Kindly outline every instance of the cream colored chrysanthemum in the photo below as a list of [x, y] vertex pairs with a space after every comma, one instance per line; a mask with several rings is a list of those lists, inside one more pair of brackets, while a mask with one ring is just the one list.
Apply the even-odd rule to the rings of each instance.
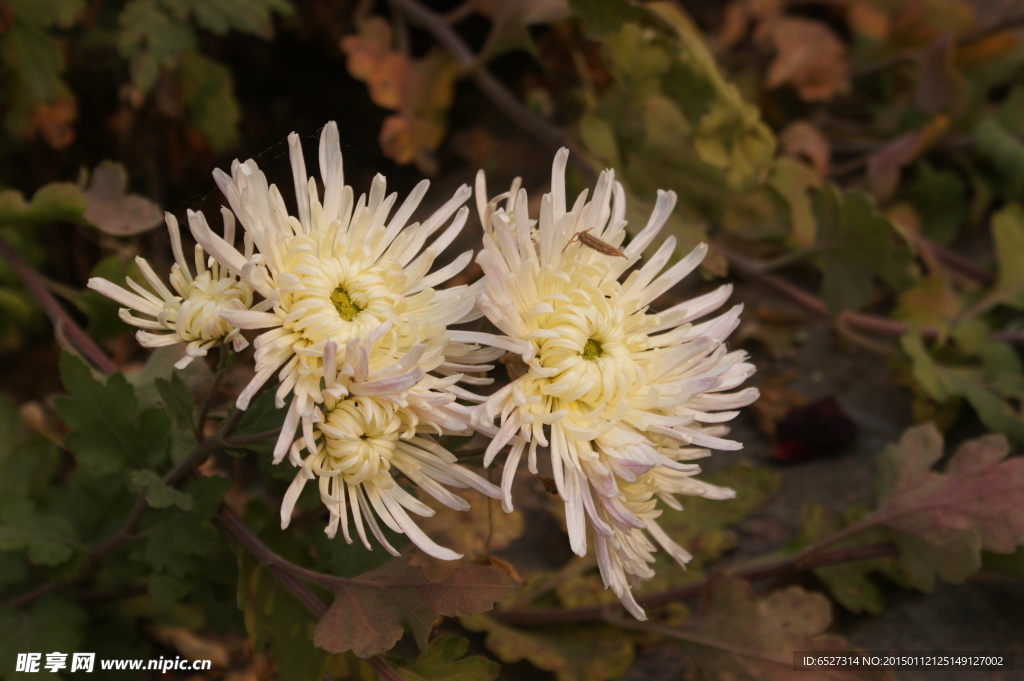
[[[297, 217], [291, 216], [277, 187], [269, 184], [253, 160], [233, 163], [231, 175], [215, 170], [215, 179], [256, 250], [250, 258], [236, 250], [211, 231], [201, 213], [189, 213], [190, 225], [197, 240], [222, 263], [242, 276], [265, 300], [264, 311], [224, 312], [225, 319], [241, 328], [266, 330], [255, 340], [256, 375], [239, 395], [237, 406], [245, 410], [256, 391], [278, 373], [277, 405], [282, 408], [289, 393], [293, 396], [274, 458], [282, 459], [300, 422], [308, 447], [313, 448], [313, 425], [322, 419], [323, 349], [332, 341], [343, 351], [349, 338], [360, 338], [387, 321], [391, 325], [380, 345], [396, 356], [407, 356], [417, 344], [426, 348], [416, 363], [422, 371], [445, 375], [488, 369], [480, 364], [496, 357], [494, 351], [479, 351], [446, 330], [448, 326], [474, 317], [474, 298], [479, 287], [459, 286], [434, 290], [470, 263], [471, 252], [463, 253], [448, 265], [431, 272], [435, 258], [454, 240], [466, 222], [469, 188], [465, 186], [424, 222], [407, 224], [430, 184], [423, 180], [391, 216], [397, 194], [387, 195], [385, 177], [376, 175], [369, 193], [356, 199], [344, 180], [337, 125], [329, 122], [320, 135], [319, 160], [323, 189], [322, 202], [315, 179], [307, 176], [299, 136], [289, 135], [290, 160], [298, 208]], [[449, 226], [428, 245], [428, 239], [447, 222]]]
[[[136, 261], [143, 276], [154, 291], [149, 291], [129, 277], [126, 282], [131, 291], [98, 276], [87, 281], [89, 287], [127, 307], [120, 309], [119, 316], [124, 322], [142, 329], [135, 334], [140, 344], [150, 348], [186, 343], [185, 355], [175, 366], [181, 370], [195, 358], [205, 356], [211, 347], [230, 342], [237, 351], [249, 345], [236, 327], [221, 316], [222, 310], [245, 311], [252, 305], [253, 291], [249, 286], [215, 260], [208, 260], [199, 244], [195, 248], [194, 260], [196, 275], [192, 275], [184, 255], [178, 223], [174, 216], [167, 212], [165, 216], [175, 261], [171, 268], [169, 282], [174, 291], [167, 287], [144, 258], [137, 256]], [[229, 211], [224, 211], [225, 243], [234, 241], [234, 219]], [[148, 318], [133, 316], [133, 310]]]
[[[732, 292], [729, 285], [656, 314], [647, 312], [652, 302], [697, 267], [707, 250], [703, 245], [663, 272], [675, 248], [675, 239], [669, 236], [644, 265], [631, 270], [665, 223], [676, 201], [673, 192], [660, 192], [649, 223], [625, 246], [625, 197], [611, 170], [601, 173], [590, 202], [585, 191], [567, 211], [563, 178], [568, 154], [563, 148], [555, 157], [551, 192], [542, 198], [538, 220], [528, 219], [526, 191], [510, 191], [505, 207], [478, 199], [481, 218], [490, 222], [478, 260], [485, 274], [485, 291], [477, 304], [503, 335], [475, 334], [472, 339], [517, 353], [523, 364], [520, 375], [488, 398], [478, 411], [486, 423], [498, 418], [500, 422], [485, 456], [485, 465], [511, 443], [502, 478], [503, 502], [509, 510], [511, 481], [525, 453], [530, 471], [536, 473], [538, 447], [549, 448], [554, 481], [565, 505], [571, 547], [579, 556], [586, 553], [588, 524], [594, 536], [601, 576], [636, 617], [644, 617], [632, 596], [627, 576], [647, 578], [652, 546], [645, 532], [682, 563], [688, 556], [653, 522], [658, 514], [651, 500], [684, 493], [722, 499], [726, 491], [692, 480], [699, 467], [683, 462], [709, 454], [709, 449], [735, 450], [741, 445], [725, 438], [725, 421], [758, 396], [753, 388], [730, 393], [754, 371], [743, 352], [728, 352], [723, 342], [739, 321], [740, 305], [705, 323], [690, 323], [719, 307]], [[577, 241], [581, 231], [600, 240], [610, 248], [595, 249]]]
[[291, 447], [291, 461], [302, 467], [285, 496], [281, 510], [282, 528], [287, 527], [297, 498], [308, 481], [318, 477], [321, 498], [331, 514], [326, 533], [333, 538], [340, 524], [344, 538], [350, 543], [349, 515], [363, 544], [370, 549], [364, 523], [390, 554], [398, 555], [381, 530], [378, 520], [395, 532], [406, 534], [418, 548], [439, 559], [450, 560], [462, 557], [428, 538], [408, 513], [431, 517], [434, 511], [404, 489], [394, 478], [395, 470], [444, 505], [457, 510], [467, 510], [468, 502], [443, 487], [472, 488], [495, 498], [501, 493], [495, 486], [457, 464], [457, 459], [428, 435], [468, 431], [469, 411], [454, 402], [455, 398], [448, 390], [458, 377], [439, 378], [425, 374], [417, 364], [427, 348], [419, 344], [403, 355], [380, 351], [379, 344], [388, 342], [391, 323], [387, 321], [362, 339], [350, 337], [343, 352], [331, 341], [325, 346], [324, 420], [314, 426], [313, 446], [304, 460], [300, 457], [306, 438], [298, 438]]

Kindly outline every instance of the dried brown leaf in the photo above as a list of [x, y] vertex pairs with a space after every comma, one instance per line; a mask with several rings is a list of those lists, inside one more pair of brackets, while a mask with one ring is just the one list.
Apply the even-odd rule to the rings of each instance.
[[807, 159], [821, 178], [827, 177], [830, 168], [831, 154], [831, 148], [829, 142], [817, 127], [805, 120], [795, 120], [785, 127], [779, 135], [779, 142], [784, 153], [794, 156], [800, 156]]
[[807, 101], [823, 101], [848, 91], [850, 86], [846, 45], [824, 24], [816, 21], [786, 16], [763, 22], [758, 30], [759, 36], [773, 44], [777, 54], [768, 68], [766, 83], [771, 89], [786, 84], [793, 86], [801, 98]]
[[314, 630], [314, 644], [333, 653], [349, 651], [362, 658], [389, 650], [403, 636], [403, 626], [410, 630], [421, 649], [425, 649], [429, 631], [438, 616], [464, 616], [490, 610], [495, 602], [511, 596], [518, 588], [518, 584], [501, 569], [482, 566], [464, 566], [458, 568], [443, 582], [432, 582], [404, 559], [396, 559], [373, 571], [352, 579], [319, 577], [315, 583], [334, 592], [334, 602]]
[[[794, 678], [794, 651], [841, 652], [848, 650], [842, 638], [824, 634], [832, 619], [828, 598], [820, 594], [808, 592], [798, 587], [790, 587], [760, 598], [745, 581], [729, 579], [714, 580], [705, 592], [700, 612], [689, 619], [683, 628], [646, 624], [642, 627], [679, 642], [696, 663], [700, 679], [730, 679], [734, 681], [787, 681]], [[890, 678], [884, 670], [801, 670], [798, 677], [804, 681], [834, 681]]]
[[141, 233], [154, 228], [162, 222], [163, 216], [158, 206], [147, 198], [138, 195], [126, 193], [127, 183], [127, 173], [121, 164], [110, 161], [104, 161], [93, 171], [88, 188], [84, 191], [85, 209], [83, 215], [86, 221], [103, 232], [117, 236], [123, 236]]

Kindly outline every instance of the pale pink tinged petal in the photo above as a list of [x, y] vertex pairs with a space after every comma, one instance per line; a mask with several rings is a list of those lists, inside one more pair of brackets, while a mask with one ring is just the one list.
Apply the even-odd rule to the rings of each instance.
[[[293, 403], [288, 410], [273, 451], [273, 463], [277, 464], [281, 462], [293, 443], [295, 432], [299, 422], [299, 415]], [[315, 454], [315, 448], [310, 451], [311, 456]]]
[[409, 516], [402, 507], [385, 495], [384, 501], [392, 512], [393, 517], [399, 524], [404, 532], [416, 546], [429, 555], [442, 560], [456, 560], [462, 558], [461, 554], [439, 545], [429, 538]]
[[475, 182], [474, 191], [476, 207], [481, 225], [485, 231], [490, 226], [487, 222], [487, 218], [489, 203], [486, 185], [486, 177], [483, 169], [479, 169], [475, 177]]
[[94, 277], [89, 279], [87, 283], [88, 287], [117, 302], [141, 313], [156, 317], [161, 313], [163, 307], [138, 295], [124, 289], [103, 278]]
[[170, 330], [169, 325], [153, 320], [143, 319], [133, 316], [128, 308], [120, 308], [118, 312], [118, 317], [123, 321], [138, 328], [156, 331], [163, 330]]
[[154, 334], [144, 331], [138, 331], [136, 334], [137, 341], [144, 347], [151, 348], [164, 347], [174, 345], [185, 341], [181, 337], [176, 334], [164, 334], [160, 335]]
[[140, 256], [135, 257], [136, 263], [145, 279], [161, 298], [167, 300], [175, 297], [163, 282], [156, 274], [146, 260]]
[[510, 338], [506, 336], [500, 336], [493, 334], [460, 330], [449, 331], [450, 340], [454, 342], [467, 343], [476, 343], [501, 348], [520, 355], [526, 363], [531, 359], [534, 351], [530, 343]]
[[569, 155], [568, 149], [563, 147], [556, 153], [552, 167], [551, 182], [551, 186], [552, 206], [555, 219], [559, 219], [566, 211], [565, 173]]
[[409, 295], [426, 289], [431, 288], [448, 280], [460, 272], [471, 262], [473, 254], [472, 251], [466, 251], [448, 265], [439, 269], [428, 275], [422, 278], [413, 286], [402, 293]]
[[222, 238], [212, 232], [203, 214], [189, 210], [187, 213], [190, 229], [194, 237], [201, 247], [217, 261], [233, 272], [240, 275], [246, 262], [244, 256]]
[[642, 306], [651, 303], [663, 293], [671, 288], [693, 271], [705, 257], [707, 250], [707, 244], [699, 244], [693, 251], [663, 273], [643, 291], [639, 302]]
[[224, 308], [220, 310], [220, 317], [232, 325], [241, 329], [260, 329], [276, 327], [280, 327], [282, 323], [281, 317], [272, 313]]
[[639, 621], [646, 621], [647, 619], [645, 612], [636, 601], [631, 589], [627, 586], [619, 596], [620, 601], [627, 611], [635, 617]]
[[502, 508], [506, 513], [510, 513], [514, 510], [511, 493], [511, 489], [516, 471], [526, 444], [520, 440], [513, 445], [503, 466], [501, 482], [501, 494]]
[[629, 256], [640, 255], [658, 234], [670, 216], [675, 206], [677, 198], [675, 192], [658, 190], [655, 207], [646, 225], [631, 241], [623, 251]]
[[[403, 528], [395, 521], [388, 505], [384, 503], [382, 497], [390, 500], [390, 491], [386, 491], [383, 495], [377, 485], [367, 481], [362, 488], [369, 502], [375, 513], [376, 517], [383, 521], [385, 526], [397, 533], [401, 533]], [[367, 512], [367, 516], [372, 515]]]
[[323, 368], [325, 384], [325, 388], [329, 390], [334, 386], [337, 378], [337, 344], [332, 340], [325, 344], [323, 352]]
[[290, 485], [283, 498], [280, 512], [281, 524], [281, 528], [284, 529], [288, 527], [296, 503], [304, 487], [309, 479], [305, 470], [300, 470], [295, 477]]
[[362, 495], [362, 489], [360, 485], [351, 485], [344, 482], [349, 494], [353, 523], [361, 541], [367, 550], [373, 550], [367, 538], [363, 521], [363, 514], [366, 510], [366, 503]]
[[488, 467], [492, 462], [497, 454], [504, 448], [516, 433], [519, 427], [518, 420], [514, 417], [505, 421], [496, 435], [488, 445], [486, 449], [483, 461], [484, 467]]
[[[370, 528], [373, 535], [389, 554], [397, 557], [401, 554], [388, 542], [386, 537], [381, 529], [373, 512], [364, 496], [360, 495], [359, 499], [359, 503], [365, 519]], [[363, 491], [366, 489], [359, 488]]]
[[400, 232], [407, 224], [413, 213], [420, 204], [427, 192], [430, 184], [428, 180], [421, 180], [414, 188], [402, 203], [389, 222], [388, 227], [382, 240], [385, 246], [390, 244], [396, 234]]
[[179, 370], [183, 370], [189, 365], [190, 365], [195, 358], [191, 355], [187, 354], [174, 364], [175, 369]]
[[698, 325], [694, 325], [690, 331], [691, 336], [707, 336], [723, 342], [739, 324], [739, 318], [743, 308], [743, 304], [738, 304], [725, 313], [713, 319]]
[[189, 271], [188, 264], [184, 257], [183, 252], [179, 225], [174, 215], [165, 211], [165, 221], [167, 225], [171, 243], [172, 253], [175, 261], [179, 266], [181, 275], [188, 283], [192, 283], [192, 277]]
[[301, 141], [298, 135], [293, 132], [288, 136], [289, 152], [293, 182], [298, 208], [298, 217], [304, 233], [310, 233], [312, 226], [309, 199], [306, 187], [308, 178], [304, 161]]
[[578, 556], [585, 556], [587, 549], [585, 518], [580, 490], [580, 482], [579, 475], [574, 469], [570, 469], [565, 472], [564, 483], [564, 493], [563, 498], [565, 510], [565, 516], [570, 542], [570, 548]]

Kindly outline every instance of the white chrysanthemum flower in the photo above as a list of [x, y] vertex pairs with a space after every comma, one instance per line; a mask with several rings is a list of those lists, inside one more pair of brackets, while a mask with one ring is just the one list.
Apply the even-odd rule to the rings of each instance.
[[307, 438], [298, 438], [290, 449], [292, 462], [302, 467], [285, 496], [281, 509], [282, 529], [288, 525], [296, 502], [307, 481], [317, 477], [322, 501], [331, 513], [326, 533], [333, 538], [340, 524], [344, 538], [350, 543], [349, 515], [363, 544], [371, 549], [364, 525], [393, 556], [399, 554], [387, 540], [377, 520], [397, 533], [405, 533], [419, 549], [439, 559], [452, 560], [462, 556], [427, 538], [408, 513], [431, 517], [435, 511], [404, 489], [392, 475], [396, 471], [446, 506], [458, 510], [468, 510], [468, 502], [443, 487], [473, 488], [489, 496], [499, 497], [499, 488], [458, 465], [456, 458], [428, 435], [468, 431], [469, 411], [456, 403], [448, 389], [458, 377], [437, 378], [426, 374], [417, 364], [427, 348], [419, 344], [403, 355], [382, 352], [375, 346], [388, 340], [391, 322], [386, 322], [363, 338], [349, 338], [343, 353], [332, 341], [324, 347], [325, 384], [322, 421], [314, 426], [314, 445], [304, 460], [300, 457]]
[[[474, 301], [479, 286], [456, 286], [441, 290], [433, 289], [461, 271], [471, 260], [472, 252], [463, 253], [450, 264], [430, 272], [435, 259], [455, 238], [466, 223], [469, 189], [466, 185], [423, 223], [408, 223], [430, 184], [422, 180], [392, 216], [397, 194], [387, 195], [384, 176], [375, 176], [369, 194], [355, 198], [351, 187], [345, 185], [337, 125], [331, 122], [322, 131], [318, 156], [324, 193], [321, 201], [316, 180], [307, 176], [299, 137], [294, 133], [288, 138], [298, 217], [290, 215], [279, 190], [268, 182], [253, 160], [233, 163], [231, 175], [215, 170], [214, 177], [256, 250], [253, 256], [242, 254], [211, 231], [201, 213], [189, 213], [190, 226], [199, 243], [264, 297], [263, 310], [224, 312], [225, 319], [241, 328], [265, 330], [255, 341], [256, 375], [239, 395], [237, 407], [246, 409], [256, 391], [276, 373], [281, 381], [276, 394], [278, 407], [293, 393], [286, 424], [274, 453], [277, 461], [287, 452], [296, 427], [301, 423], [309, 447], [313, 449], [313, 427], [321, 418], [324, 347], [332, 341], [343, 351], [349, 338], [360, 338], [387, 321], [391, 325], [380, 345], [396, 356], [407, 355], [418, 344], [427, 348], [416, 362], [423, 371], [446, 375], [489, 369], [480, 365], [498, 354], [488, 349], [480, 351], [446, 330], [449, 325], [475, 318]], [[428, 245], [428, 239], [448, 222], [448, 227]]]
[[[682, 563], [689, 557], [652, 522], [658, 513], [649, 500], [681, 493], [720, 498], [726, 492], [691, 479], [700, 468], [683, 461], [708, 455], [708, 449], [735, 450], [742, 445], [723, 438], [736, 409], [757, 399], [755, 388], [731, 392], [755, 371], [743, 352], [728, 352], [723, 342], [738, 323], [741, 305], [700, 325], [691, 323], [721, 306], [732, 292], [729, 285], [656, 314], [648, 314], [650, 304], [697, 267], [708, 249], [702, 245], [662, 273], [676, 247], [674, 237], [667, 238], [643, 267], [632, 268], [663, 226], [676, 202], [674, 193], [660, 191], [649, 223], [625, 246], [625, 193], [610, 171], [602, 172], [589, 203], [585, 191], [567, 211], [564, 178], [568, 151], [557, 153], [552, 172], [552, 192], [543, 196], [538, 221], [529, 220], [525, 190], [510, 192], [505, 207], [477, 198], [482, 219], [491, 221], [478, 260], [485, 274], [485, 291], [477, 304], [503, 335], [475, 334], [469, 339], [505, 349], [521, 357], [522, 365], [510, 384], [491, 395], [477, 410], [486, 422], [501, 420], [485, 456], [485, 466], [507, 445], [511, 445], [502, 476], [503, 504], [509, 510], [512, 478], [525, 452], [530, 472], [537, 473], [537, 447], [549, 447], [554, 481], [564, 503], [571, 547], [579, 556], [586, 553], [588, 524], [594, 534], [602, 577], [635, 616], [644, 617], [631, 594], [626, 575], [648, 577], [651, 545], [644, 531]], [[640, 484], [650, 489], [642, 501], [628, 487]], [[601, 240], [596, 249], [580, 241], [579, 233]]]
[[[165, 216], [175, 261], [168, 278], [173, 291], [167, 287], [144, 258], [137, 256], [136, 261], [143, 276], [154, 291], [148, 290], [130, 278], [125, 279], [130, 291], [103, 278], [95, 277], [88, 281], [88, 287], [127, 307], [119, 310], [120, 319], [141, 329], [135, 335], [142, 346], [150, 348], [187, 343], [184, 357], [175, 366], [181, 370], [195, 358], [205, 356], [211, 347], [230, 342], [237, 352], [248, 345], [238, 328], [222, 317], [222, 310], [245, 311], [252, 305], [253, 293], [251, 287], [212, 258], [208, 260], [200, 245], [195, 246], [194, 260], [196, 275], [192, 275], [184, 255], [178, 223], [174, 216], [167, 212]], [[225, 228], [225, 244], [234, 242], [234, 217], [226, 209], [223, 213]], [[141, 314], [147, 318], [134, 317], [132, 310]]]

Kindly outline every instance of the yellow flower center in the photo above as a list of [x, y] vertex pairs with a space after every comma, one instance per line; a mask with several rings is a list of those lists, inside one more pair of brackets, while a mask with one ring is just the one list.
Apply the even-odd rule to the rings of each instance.
[[348, 292], [341, 286], [337, 286], [330, 296], [330, 299], [341, 318], [346, 321], [352, 321], [363, 309], [355, 304], [351, 299]]
[[589, 338], [584, 345], [583, 351], [579, 353], [584, 360], [593, 361], [602, 355], [603, 351], [601, 343], [593, 338]]

